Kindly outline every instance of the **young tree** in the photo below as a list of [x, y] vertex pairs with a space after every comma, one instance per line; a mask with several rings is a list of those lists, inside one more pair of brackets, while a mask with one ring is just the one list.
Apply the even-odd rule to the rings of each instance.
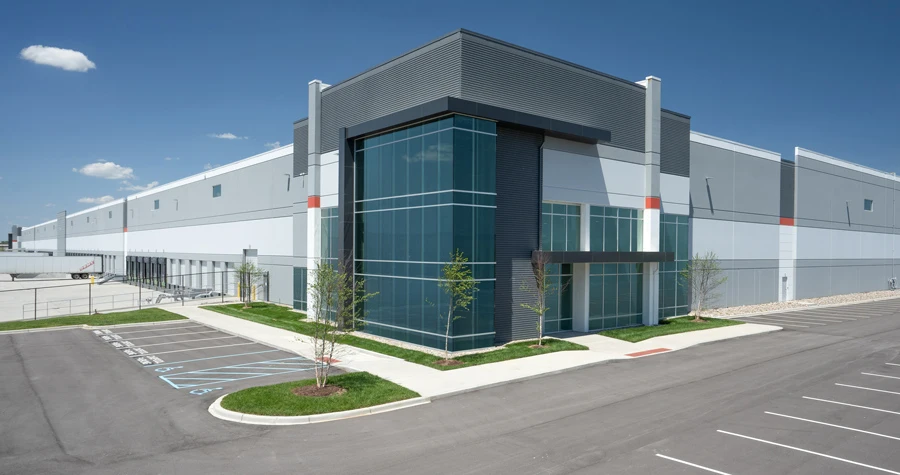
[[251, 262], [245, 262], [236, 269], [241, 287], [241, 292], [240, 299], [244, 304], [243, 308], [249, 308], [252, 300], [252, 288], [257, 285], [261, 280], [263, 273], [260, 269]]
[[449, 262], [443, 266], [438, 286], [447, 297], [446, 308], [446, 315], [440, 314], [441, 319], [445, 319], [445, 354], [444, 363], [451, 361], [449, 347], [450, 332], [453, 322], [464, 317], [457, 313], [462, 310], [468, 310], [474, 299], [474, 295], [477, 290], [476, 283], [473, 277], [471, 267], [467, 264], [468, 260], [458, 248], [455, 252], [451, 253]]
[[708, 302], [713, 300], [719, 295], [717, 289], [726, 282], [728, 276], [723, 276], [716, 254], [711, 251], [702, 256], [698, 253], [690, 260], [684, 270], [679, 273], [684, 285], [688, 285], [690, 290], [694, 312], [694, 322], [702, 322], [701, 314]]
[[520, 304], [522, 307], [532, 311], [538, 316], [536, 327], [538, 335], [538, 341], [537, 346], [542, 346], [544, 327], [545, 314], [550, 310], [548, 303], [548, 298], [556, 293], [564, 291], [568, 284], [558, 285], [554, 282], [548, 271], [549, 257], [546, 253], [541, 253], [532, 263], [533, 277], [533, 281], [523, 281], [521, 284], [521, 289], [531, 296], [531, 302]]
[[366, 293], [363, 279], [354, 280], [352, 273], [344, 271], [348, 268], [344, 264], [336, 265], [320, 260], [313, 269], [309, 285], [309, 315], [314, 325], [314, 331], [311, 337], [316, 361], [315, 370], [316, 384], [318, 388], [325, 388], [335, 358], [339, 336], [356, 330], [358, 324], [364, 320], [363, 304], [378, 293]]

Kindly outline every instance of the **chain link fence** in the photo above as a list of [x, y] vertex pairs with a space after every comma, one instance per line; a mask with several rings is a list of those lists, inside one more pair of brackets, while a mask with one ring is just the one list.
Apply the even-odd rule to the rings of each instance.
[[[35, 287], [5, 290], [0, 290], [0, 321], [13, 319], [11, 314], [19, 314], [22, 319], [38, 319], [74, 315], [114, 312], [190, 303], [211, 302], [232, 300], [269, 301], [269, 272], [242, 273], [236, 270], [227, 271], [192, 273], [149, 278], [133, 278], [110, 275], [70, 284], [62, 280], [34, 281]], [[29, 285], [28, 281], [18, 280], [16, 284]], [[45, 286], [36, 286], [40, 282]]]

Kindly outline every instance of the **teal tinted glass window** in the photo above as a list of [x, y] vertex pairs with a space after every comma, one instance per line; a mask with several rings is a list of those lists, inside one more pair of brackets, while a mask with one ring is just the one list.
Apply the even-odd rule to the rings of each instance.
[[581, 238], [580, 233], [581, 223], [580, 206], [545, 202], [542, 207], [542, 249], [552, 251], [579, 251]]
[[643, 303], [643, 268], [641, 264], [594, 264], [590, 266], [589, 286], [588, 327], [592, 331], [640, 325], [642, 321]]
[[[496, 186], [496, 127], [494, 123], [473, 117], [456, 115], [444, 117], [355, 141], [355, 180], [354, 272], [368, 292], [379, 293], [364, 305], [367, 314], [365, 332], [442, 349], [444, 328], [438, 310], [446, 298], [437, 285], [443, 266], [456, 249], [468, 259], [479, 289], [471, 306], [451, 327], [451, 351], [493, 345], [494, 269]], [[329, 223], [322, 224], [323, 256], [337, 254], [337, 213], [333, 218], [323, 210], [323, 219], [333, 219], [334, 227]]]
[[668, 214], [662, 214], [660, 220], [660, 251], [675, 253], [675, 261], [660, 264], [659, 280], [659, 319], [688, 314], [690, 310], [688, 287], [685, 281], [679, 272], [684, 269], [690, 258], [690, 251], [689, 220], [687, 216]]
[[221, 185], [214, 185], [212, 188], [212, 194], [213, 198], [220, 197], [222, 192], [221, 187]]
[[642, 210], [622, 208], [595, 206], [590, 207], [590, 232], [591, 238], [590, 251], [617, 251], [636, 252], [642, 250], [643, 214]]

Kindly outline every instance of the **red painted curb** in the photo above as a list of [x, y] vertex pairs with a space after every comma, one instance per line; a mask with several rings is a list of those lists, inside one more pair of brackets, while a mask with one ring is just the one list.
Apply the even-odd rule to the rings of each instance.
[[672, 351], [667, 348], [658, 348], [656, 349], [647, 350], [643, 351], [624, 355], [631, 357], [637, 357], [666, 352]]

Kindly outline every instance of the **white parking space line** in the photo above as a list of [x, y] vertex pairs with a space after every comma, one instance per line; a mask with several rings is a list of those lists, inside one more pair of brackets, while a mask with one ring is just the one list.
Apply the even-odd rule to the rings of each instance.
[[117, 325], [115, 328], [111, 328], [111, 330], [117, 330], [121, 328], [125, 329], [130, 328], [145, 328], [149, 326], [154, 326], [158, 327], [163, 326], [180, 324], [182, 325], [195, 322], [185, 321], [189, 319], [179, 319], [175, 320], [160, 322], [154, 322], [150, 324], [146, 323], [126, 324], [121, 325]]
[[204, 327], [204, 325], [193, 325], [189, 326], [182, 327], [166, 328], [161, 328], [149, 330], [128, 331], [126, 332], [116, 331], [117, 334], [124, 334], [139, 333], [159, 331], [166, 331], [178, 329], [184, 329], [191, 328]]
[[[765, 324], [777, 324], [785, 326], [792, 327], [809, 328], [809, 325], [803, 325], [790, 323], [786, 323], [780, 320], [774, 319], [765, 318], [757, 317], [747, 317], [739, 319], [741, 320], [748, 321], [752, 323], [758, 321]], [[813, 325], [825, 325], [821, 324], [813, 323]]]
[[884, 375], [872, 373], [864, 372], [860, 374], [878, 377], [893, 379], [900, 379], [900, 377], [894, 376]]
[[854, 318], [844, 317], [825, 317], [805, 314], [801, 315], [785, 314], [773, 314], [772, 317], [774, 318], [797, 319], [797, 320], [820, 321], [836, 323], [855, 320]]
[[852, 407], [893, 414], [900, 415], [900, 412], [897, 412], [883, 409], [851, 404], [842, 402], [823, 399], [803, 396], [804, 399], [812, 400], [834, 404], [842, 405]]
[[778, 443], [731, 432], [721, 430], [717, 430], [717, 432], [758, 442], [793, 450], [826, 458], [874, 470], [897, 475], [900, 475], [900, 472], [899, 472], [854, 461], [837, 457], [792, 446]]
[[146, 336], [135, 338], [127, 338], [128, 341], [143, 340], [143, 339], [156, 338], [176, 336], [192, 335], [199, 334], [212, 333], [219, 332], [219, 330], [210, 330], [208, 331], [190, 332], [182, 333], [159, 335]]
[[818, 421], [787, 415], [765, 411], [765, 414], [797, 420], [842, 429], [876, 436], [900, 441], [900, 437], [896, 437], [877, 433], [859, 429]]
[[820, 315], [826, 318], [841, 319], [860, 319], [858, 318], [866, 319], [874, 317], [878, 317], [881, 315], [875, 314], [858, 313], [849, 314], [845, 313], [825, 312], [816, 312], [809, 315]]
[[224, 355], [218, 356], [186, 360], [171, 362], [162, 363], [151, 365], [147, 365], [146, 367], [158, 366], [165, 365], [172, 365], [193, 362], [204, 361], [208, 360], [225, 358], [251, 355], [268, 353], [282, 351], [280, 350], [274, 349], [264, 351], [244, 353]]
[[655, 454], [656, 456], [672, 461], [679, 463], [696, 468], [720, 475], [730, 475], [730, 474], [703, 466], [682, 460], [672, 457], [660, 454]]
[[900, 366], [900, 364], [895, 363], [891, 363], [887, 362], [884, 364], [894, 366]]
[[212, 347], [193, 348], [160, 352], [150, 353], [139, 355], [134, 355], [129, 357], [135, 358], [145, 356], [146, 356], [175, 353], [189, 351], [194, 351], [210, 349], [228, 347], [250, 345], [259, 344], [254, 342], [249, 342], [245, 343], [242, 343], [226, 345], [210, 346]]
[[142, 348], [157, 346], [166, 345], [194, 342], [202, 341], [217, 340], [236, 338], [241, 338], [238, 336], [233, 336], [229, 335], [229, 336], [218, 337], [212, 338], [207, 338], [191, 340], [175, 341], [170, 342], [158, 343], [147, 345], [138, 345]]
[[839, 386], [866, 390], [878, 392], [891, 394], [900, 395], [900, 392], [891, 391], [879, 389], [865, 387], [845, 384], [839, 383], [835, 383], [835, 385]]

